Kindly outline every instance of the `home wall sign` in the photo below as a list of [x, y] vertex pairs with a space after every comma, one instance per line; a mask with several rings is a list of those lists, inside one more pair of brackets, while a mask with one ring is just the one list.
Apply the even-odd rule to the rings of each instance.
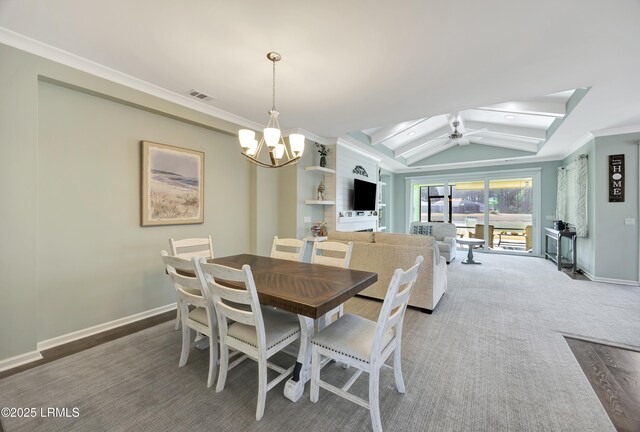
[[624, 154], [617, 155], [609, 155], [609, 202], [624, 202]]
[[364, 176], [364, 177], [368, 177], [368, 174], [364, 167], [358, 165], [353, 169], [352, 173]]

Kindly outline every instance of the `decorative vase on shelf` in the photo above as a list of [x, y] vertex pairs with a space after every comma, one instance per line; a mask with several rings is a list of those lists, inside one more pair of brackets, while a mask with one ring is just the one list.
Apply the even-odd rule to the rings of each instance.
[[325, 156], [321, 156], [320, 159], [320, 167], [326, 167], [326, 158]]

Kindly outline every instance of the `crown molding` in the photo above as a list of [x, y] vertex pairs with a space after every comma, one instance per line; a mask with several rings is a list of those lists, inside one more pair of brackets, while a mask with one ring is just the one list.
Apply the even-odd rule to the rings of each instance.
[[337, 145], [344, 147], [352, 151], [370, 159], [378, 163], [382, 160], [381, 159], [367, 152], [362, 150], [356, 146], [356, 140], [348, 136], [343, 136], [338, 138]]
[[289, 136], [290, 134], [297, 133], [304, 135], [306, 139], [325, 145], [335, 142], [335, 138], [333, 140], [322, 137], [302, 128], [295, 128], [291, 129], [283, 130], [282, 135], [285, 136]]
[[127, 87], [194, 110], [241, 126], [259, 130], [265, 127], [261, 124], [192, 99], [187, 96], [168, 90], [156, 85], [71, 53], [17, 33], [4, 27], [0, 27], [0, 43], [70, 67]]
[[594, 137], [599, 137], [617, 135], [621, 135], [635, 133], [640, 133], [640, 125], [633, 125], [631, 126], [621, 127], [595, 130], [591, 132]]

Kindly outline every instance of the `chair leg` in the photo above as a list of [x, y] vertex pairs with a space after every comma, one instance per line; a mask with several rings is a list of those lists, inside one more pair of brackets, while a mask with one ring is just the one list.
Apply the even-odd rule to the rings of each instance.
[[185, 366], [188, 360], [190, 347], [190, 341], [191, 329], [186, 325], [182, 325], [182, 346], [181, 355], [179, 363], [179, 367]]
[[266, 358], [264, 360], [259, 362], [259, 385], [257, 406], [256, 413], [256, 420], [261, 420], [264, 414], [266, 400], [267, 388], [267, 363]]
[[176, 331], [180, 329], [181, 325], [181, 310], [180, 305], [181, 304], [177, 303], [176, 316], [176, 318], [174, 330]]
[[398, 392], [404, 394], [405, 392], [405, 386], [402, 373], [401, 360], [401, 343], [398, 338], [394, 353], [393, 363], [394, 369], [394, 374], [396, 385]]
[[317, 402], [319, 399], [319, 386], [318, 382], [320, 378], [320, 369], [321, 355], [315, 347], [312, 347], [312, 371], [311, 375], [310, 398], [311, 402]]
[[224, 389], [226, 381], [228, 369], [229, 350], [228, 346], [220, 341], [220, 359], [219, 374], [216, 388], [216, 392], [220, 392]]
[[370, 414], [372, 423], [373, 431], [376, 432], [382, 432], [382, 428], [380, 415], [379, 402], [379, 372], [380, 368], [370, 365], [374, 368], [370, 370], [369, 385], [369, 394]]
[[218, 348], [218, 346], [215, 335], [214, 337], [209, 337], [209, 354], [210, 358], [209, 365], [209, 371], [207, 385], [208, 388], [212, 387], [213, 384], [216, 378], [217, 372]]

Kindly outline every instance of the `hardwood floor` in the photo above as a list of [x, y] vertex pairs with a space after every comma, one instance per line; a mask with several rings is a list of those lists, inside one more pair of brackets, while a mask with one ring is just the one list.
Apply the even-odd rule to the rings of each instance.
[[[43, 359], [14, 368], [0, 372], [0, 379], [10, 376], [35, 367], [58, 359], [125, 336], [170, 320], [175, 319], [176, 314], [175, 310], [173, 310], [103, 332], [40, 352]], [[0, 426], [0, 432], [3, 432], [1, 424]]]
[[567, 337], [564, 337], [610, 418], [617, 430], [621, 432], [640, 431], [640, 352]]

